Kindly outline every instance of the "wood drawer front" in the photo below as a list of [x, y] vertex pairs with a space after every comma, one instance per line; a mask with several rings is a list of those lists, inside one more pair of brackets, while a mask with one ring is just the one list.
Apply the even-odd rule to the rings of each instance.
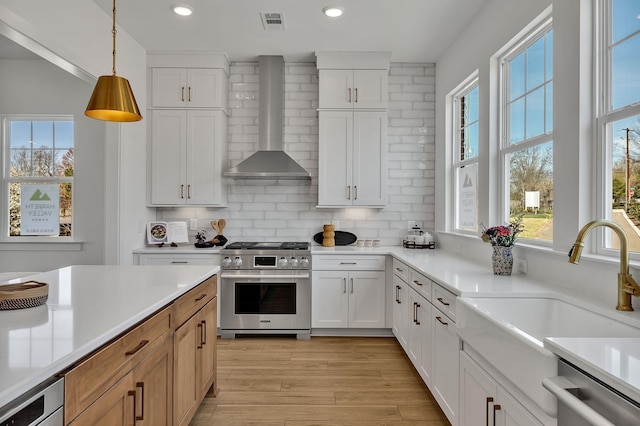
[[214, 275], [185, 294], [175, 301], [176, 311], [176, 321], [173, 328], [178, 328], [194, 314], [217, 295], [217, 275]]
[[456, 295], [445, 289], [439, 285], [434, 283], [432, 287], [432, 303], [446, 315], [452, 320], [455, 321], [455, 317]]
[[419, 294], [423, 296], [426, 300], [431, 301], [432, 291], [432, 281], [421, 273], [411, 268], [409, 271], [409, 283]]
[[385, 255], [362, 255], [358, 256], [350, 255], [333, 255], [329, 256], [325, 255], [319, 255], [313, 257], [313, 270], [345, 270], [349, 271], [360, 270], [381, 270], [381, 271], [385, 270]]
[[68, 423], [95, 401], [123, 376], [161, 345], [171, 332], [171, 316], [173, 308], [169, 306], [141, 323], [122, 336], [107, 344], [76, 366], [65, 375], [65, 418]]
[[393, 259], [393, 273], [406, 282], [409, 282], [409, 272], [410, 268], [405, 264], [397, 259]]

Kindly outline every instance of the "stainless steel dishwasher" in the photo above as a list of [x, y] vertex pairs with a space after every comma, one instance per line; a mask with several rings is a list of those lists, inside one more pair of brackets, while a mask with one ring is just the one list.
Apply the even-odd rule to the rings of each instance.
[[46, 426], [63, 426], [64, 378], [51, 378], [5, 406], [0, 408], [0, 426], [22, 425], [27, 426], [35, 425]]
[[640, 422], [640, 403], [631, 399], [593, 377], [586, 372], [561, 359], [558, 365], [558, 377], [544, 379], [543, 386], [558, 398], [558, 426], [583, 426], [587, 424], [601, 426], [637, 426]]

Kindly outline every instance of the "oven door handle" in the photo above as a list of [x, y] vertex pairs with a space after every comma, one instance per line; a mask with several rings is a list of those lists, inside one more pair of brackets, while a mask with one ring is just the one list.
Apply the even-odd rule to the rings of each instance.
[[231, 279], [258, 279], [262, 280], [285, 279], [306, 279], [310, 278], [310, 273], [302, 274], [294, 274], [290, 275], [284, 274], [278, 275], [272, 274], [268, 275], [254, 274], [226, 274], [222, 273], [220, 278]]

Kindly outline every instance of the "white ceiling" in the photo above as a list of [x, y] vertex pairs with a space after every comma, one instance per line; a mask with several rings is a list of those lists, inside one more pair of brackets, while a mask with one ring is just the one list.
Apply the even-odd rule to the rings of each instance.
[[[260, 55], [283, 55], [286, 61], [315, 61], [314, 51], [392, 51], [392, 62], [435, 62], [439, 56], [455, 39], [458, 34], [488, 0], [125, 0], [117, 1], [117, 23], [148, 51], [181, 51], [185, 50], [208, 51], [221, 50], [227, 53], [232, 61], [253, 61]], [[264, 31], [260, 12], [278, 12], [284, 15], [285, 31]], [[196, 12], [190, 17], [178, 17], [169, 9], [173, 3], [193, 3]], [[344, 7], [344, 16], [333, 20], [325, 17], [321, 10], [329, 4]], [[94, 0], [111, 17], [113, 0]], [[111, 37], [110, 28], [105, 28], [105, 37]]]

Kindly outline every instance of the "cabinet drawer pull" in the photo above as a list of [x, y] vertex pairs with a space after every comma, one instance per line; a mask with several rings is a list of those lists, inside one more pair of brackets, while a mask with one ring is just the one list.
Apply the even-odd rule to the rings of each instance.
[[340, 265], [357, 265], [357, 262], [341, 262]]
[[347, 199], [350, 200], [351, 198], [351, 187], [349, 184], [347, 187]]
[[434, 317], [442, 324], [444, 325], [448, 325], [448, 322], [443, 321], [441, 317], [439, 316]]
[[396, 290], [395, 301], [398, 303], [400, 303], [399, 298], [399, 294], [400, 286], [396, 285]]
[[415, 318], [416, 316], [416, 322], [415, 320], [416, 325], [420, 325], [419, 316], [418, 317], [419, 311], [419, 307], [420, 309], [421, 305], [416, 303], [415, 312], [416, 310]]
[[343, 278], [343, 293], [345, 293], [346, 295], [347, 289], [347, 279], [345, 278]]
[[127, 356], [133, 355], [143, 348], [143, 347], [149, 343], [149, 340], [142, 340], [136, 347], [131, 350], [128, 351], [124, 354]]
[[417, 285], [420, 286], [424, 285], [423, 284], [417, 280], [412, 281]]
[[354, 200], [357, 200], [358, 198], [358, 188], [356, 184], [354, 187], [354, 194], [355, 192]]
[[180, 185], [180, 198], [183, 199], [184, 199], [184, 185], [182, 185], [184, 184]]
[[206, 333], [207, 335], [206, 328], [206, 321], [204, 320], [201, 321], [202, 327], [202, 335], [201, 337], [203, 347], [206, 343]]
[[199, 341], [197, 345], [197, 349], [201, 349], [203, 347], [202, 338], [202, 323], [198, 323], [197, 326], [198, 331], [200, 336], [198, 337], [200, 337]]
[[348, 90], [348, 103], [351, 103], [351, 93], [352, 89], [350, 87]]
[[[140, 407], [140, 416], [136, 416], [136, 420], [144, 420], [144, 382], [137, 382], [136, 384], [136, 388], [140, 388], [140, 395], [141, 393], [140, 402], [141, 400]], [[135, 409], [134, 407], [134, 411], [135, 413]]]
[[185, 88], [183, 85], [181, 88], [181, 101], [184, 102], [185, 100], [184, 94], [185, 90]]
[[132, 397], [133, 399], [133, 423], [134, 425], [137, 419], [136, 412], [136, 392], [132, 390], [128, 391], [127, 395]]
[[196, 301], [194, 302], [198, 302], [204, 299], [207, 295], [207, 293], [204, 293], [202, 294], [194, 300]]
[[171, 261], [172, 264], [188, 264], [188, 261]]
[[190, 199], [191, 199], [190, 190], [191, 185], [189, 183], [187, 186], [187, 198]]
[[403, 272], [403, 269], [396, 267], [395, 269], [399, 272]]
[[444, 301], [442, 297], [438, 297], [437, 300], [442, 304], [446, 306], [450, 306], [450, 303]]
[[[492, 398], [494, 397], [487, 397], [486, 400], [486, 426], [489, 426], [489, 413], [490, 415], [489, 407], [490, 403], [492, 403], [494, 399]], [[495, 425], [495, 422], [494, 423]]]
[[190, 103], [192, 99], [191, 98], [191, 88], [189, 85], [188, 92], [188, 100]]
[[359, 102], [358, 101], [358, 88], [355, 88], [355, 103]]
[[352, 278], [350, 278], [350, 293], [353, 294], [354, 292], [354, 279]]

